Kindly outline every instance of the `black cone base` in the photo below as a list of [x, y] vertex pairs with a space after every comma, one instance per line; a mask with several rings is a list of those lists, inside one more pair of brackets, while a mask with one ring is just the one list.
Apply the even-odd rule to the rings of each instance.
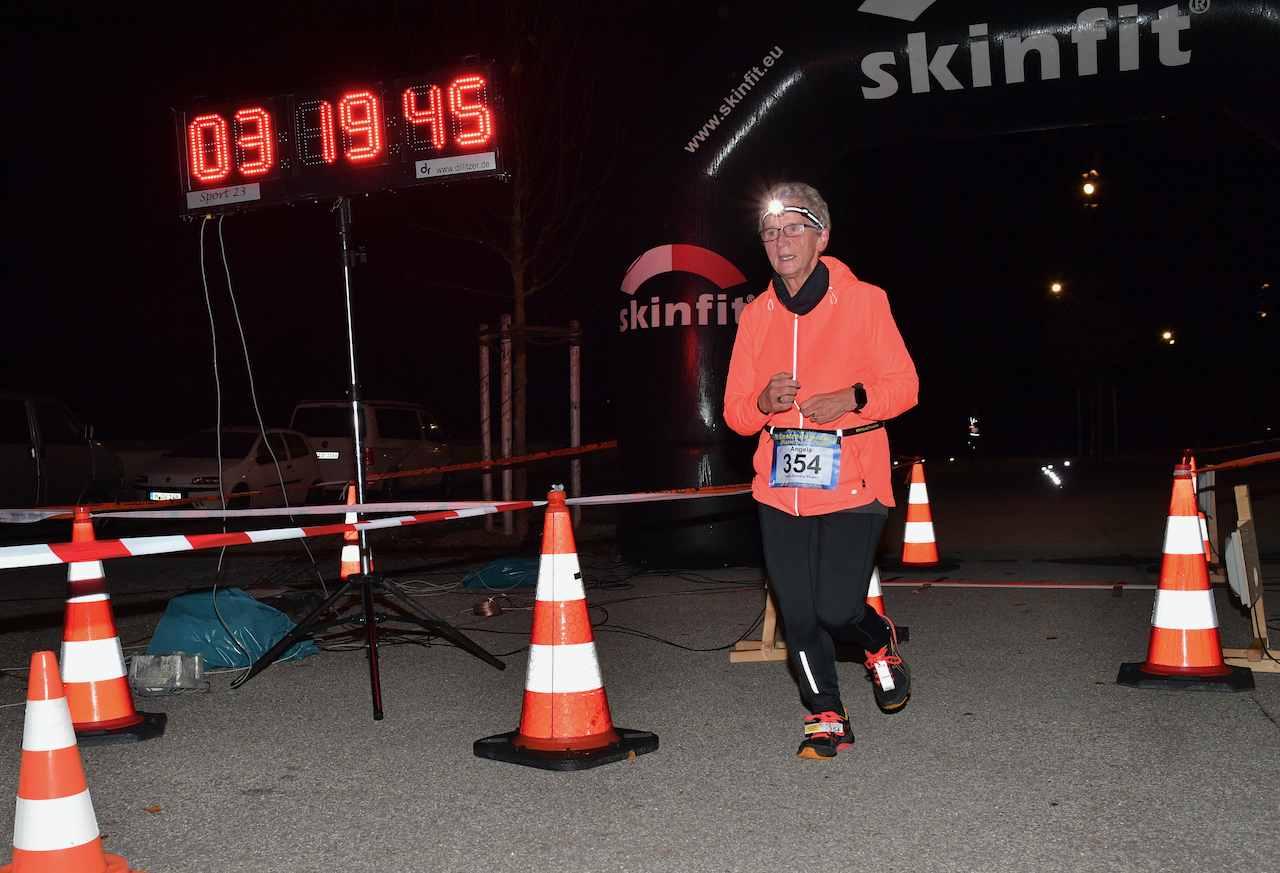
[[76, 731], [76, 737], [78, 746], [105, 745], [135, 743], [159, 737], [163, 734], [167, 723], [167, 713], [138, 712], [142, 717], [142, 721], [130, 726], [107, 730]]
[[1254, 690], [1255, 684], [1252, 671], [1246, 668], [1227, 665], [1232, 672], [1227, 675], [1218, 676], [1168, 675], [1156, 674], [1143, 671], [1141, 662], [1122, 663], [1116, 683], [1137, 688], [1152, 688], [1225, 692], [1236, 692]]
[[555, 771], [583, 770], [610, 763], [631, 758], [657, 750], [660, 741], [656, 735], [648, 732], [629, 730], [615, 726], [614, 730], [619, 734], [621, 740], [600, 748], [585, 750], [543, 751], [514, 745], [510, 740], [516, 735], [515, 731], [478, 740], [473, 744], [474, 754], [478, 757]]

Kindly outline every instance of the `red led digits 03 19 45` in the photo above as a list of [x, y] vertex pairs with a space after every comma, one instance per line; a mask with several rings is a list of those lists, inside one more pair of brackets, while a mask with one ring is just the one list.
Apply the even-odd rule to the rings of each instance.
[[501, 175], [501, 103], [489, 68], [471, 66], [371, 84], [286, 94], [176, 112], [184, 217], [411, 186], [441, 180]]

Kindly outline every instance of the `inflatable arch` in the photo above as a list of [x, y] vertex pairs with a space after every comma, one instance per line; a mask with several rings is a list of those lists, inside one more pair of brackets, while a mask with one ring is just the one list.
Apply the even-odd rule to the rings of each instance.
[[[664, 178], [673, 179], [666, 219], [628, 255], [646, 270], [629, 273], [619, 293], [619, 437], [625, 488], [679, 488], [749, 481], [752, 445], [727, 429], [720, 413], [737, 312], [767, 280], [767, 267], [754, 242], [755, 202], [767, 183], [783, 177], [818, 179], [854, 147], [980, 136], [1219, 109], [1280, 147], [1280, 3], [1202, 0], [1172, 4], [1160, 0], [1092, 6], [1069, 0], [1031, 0], [1021, 3], [950, 0], [812, 0], [789, 9], [778, 3], [706, 51], [706, 69], [742, 71], [730, 88], [721, 79], [702, 89], [686, 81], [688, 138], [665, 144]], [[704, 567], [749, 564], [758, 560], [755, 510], [748, 497], [622, 507], [618, 520], [621, 556], [632, 562], [671, 567]], [[731, 276], [741, 269], [749, 279], [734, 285]]]

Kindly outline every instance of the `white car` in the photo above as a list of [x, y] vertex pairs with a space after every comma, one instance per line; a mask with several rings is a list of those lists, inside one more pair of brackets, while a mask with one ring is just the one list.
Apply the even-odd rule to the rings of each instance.
[[[286, 496], [289, 505], [320, 502], [321, 469], [307, 437], [295, 430], [267, 429], [265, 442], [257, 429], [250, 427], [223, 427], [221, 431], [222, 469], [218, 469], [217, 429], [208, 429], [196, 433], [143, 469], [134, 481], [134, 494], [141, 500], [169, 500], [208, 495], [225, 494], [230, 509], [284, 505]], [[220, 508], [218, 499], [198, 505], [205, 508]], [[270, 493], [249, 495], [260, 490]]]
[[[412, 402], [361, 401], [365, 476], [370, 477], [389, 472], [437, 468], [451, 463], [451, 448], [439, 426], [425, 408]], [[351, 404], [346, 401], [303, 401], [295, 406], [290, 427], [308, 435], [316, 450], [324, 480], [330, 489], [341, 489], [355, 474]], [[393, 501], [400, 491], [434, 489], [447, 497], [452, 485], [452, 473], [430, 472], [418, 476], [390, 478], [369, 482], [369, 494]]]

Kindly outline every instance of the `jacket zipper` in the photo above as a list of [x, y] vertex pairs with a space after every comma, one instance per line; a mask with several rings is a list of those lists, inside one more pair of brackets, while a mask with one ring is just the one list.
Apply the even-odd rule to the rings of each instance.
[[[793, 313], [793, 357], [792, 378], [798, 382], [798, 330], [799, 318], [798, 314]], [[795, 515], [800, 516], [798, 504], [800, 490], [798, 487], [793, 489], [794, 493], [793, 503]], [[803, 416], [800, 412], [797, 404], [798, 425], [799, 429], [804, 429]]]

